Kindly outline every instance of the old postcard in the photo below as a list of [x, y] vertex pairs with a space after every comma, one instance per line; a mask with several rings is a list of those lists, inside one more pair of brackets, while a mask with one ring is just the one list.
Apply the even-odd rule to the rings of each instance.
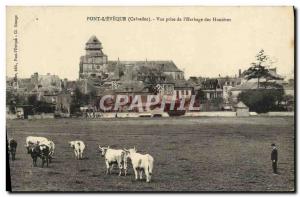
[[294, 112], [295, 108], [294, 71], [294, 8], [289, 6], [239, 7], [202, 7], [198, 6], [158, 7], [66, 7], [52, 6], [36, 7], [8, 6], [6, 10], [6, 38], [7, 42], [6, 83], [7, 181], [8, 190], [15, 192], [83, 192], [220, 192], [295, 192], [295, 131]]

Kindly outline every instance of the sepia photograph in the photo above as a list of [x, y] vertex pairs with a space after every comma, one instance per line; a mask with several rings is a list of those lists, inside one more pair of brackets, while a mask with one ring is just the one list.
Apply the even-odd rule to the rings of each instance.
[[6, 6], [6, 162], [7, 191], [12, 192], [296, 192], [295, 85], [295, 7], [289, 6], [102, 6]]

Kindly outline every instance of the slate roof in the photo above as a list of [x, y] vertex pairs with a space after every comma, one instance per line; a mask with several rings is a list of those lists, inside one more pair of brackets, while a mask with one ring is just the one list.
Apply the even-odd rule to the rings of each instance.
[[237, 108], [249, 108], [241, 101], [239, 102], [234, 106]]
[[249, 82], [242, 83], [242, 84], [235, 87], [230, 90], [246, 90], [253, 89], [257, 89], [257, 82], [253, 82], [247, 81]]
[[122, 92], [143, 92], [145, 89], [145, 84], [144, 86], [143, 82], [139, 81], [124, 81], [126, 82], [122, 82], [122, 84], [118, 87], [117, 91]]
[[285, 77], [280, 76], [282, 75], [277, 74], [276, 69], [269, 69], [269, 74], [274, 77], [279, 79], [283, 79]]
[[90, 37], [87, 43], [87, 44], [91, 44], [100, 43], [101, 45], [101, 43], [95, 35], [94, 35]]
[[159, 69], [163, 72], [182, 72], [181, 70], [177, 68], [177, 67], [173, 61], [163, 60], [159, 60], [155, 61], [118, 61], [108, 61], [108, 67], [117, 65], [118, 64], [124, 66], [133, 65], [131, 66], [138, 67], [146, 67], [150, 68]]
[[188, 81], [182, 80], [178, 80], [176, 81], [175, 82], [175, 88], [191, 88], [194, 86]]

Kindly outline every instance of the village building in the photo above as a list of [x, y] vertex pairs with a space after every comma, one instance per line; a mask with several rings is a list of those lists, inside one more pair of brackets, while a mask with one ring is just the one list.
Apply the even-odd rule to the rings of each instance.
[[7, 83], [7, 91], [12, 93], [17, 94], [25, 96], [33, 95], [37, 95], [38, 99], [38, 100], [42, 100], [44, 96], [55, 95], [59, 93], [62, 89], [62, 83], [60, 78], [56, 75], [52, 75], [49, 73], [45, 75], [39, 75], [38, 73], [34, 73], [30, 78], [7, 78], [6, 85]]
[[222, 98], [226, 104], [229, 100], [230, 96], [230, 90], [234, 87], [238, 86], [242, 83], [242, 79], [238, 77], [233, 77], [225, 76], [227, 77], [209, 78], [203, 78], [201, 77], [197, 79], [198, 78], [191, 78], [190, 83], [191, 81], [194, 85], [196, 93], [198, 92], [196, 91], [202, 91], [204, 95], [204, 99], [206, 100], [210, 100]]
[[248, 108], [244, 103], [240, 101], [241, 102], [239, 102], [234, 106], [236, 111], [236, 115], [239, 117], [245, 117], [250, 116], [249, 110], [249, 106]]
[[294, 97], [294, 92], [295, 94], [294, 88], [295, 84], [294, 86], [294, 79], [289, 79], [288, 81], [283, 84], [284, 91], [285, 95], [289, 95], [293, 97]]

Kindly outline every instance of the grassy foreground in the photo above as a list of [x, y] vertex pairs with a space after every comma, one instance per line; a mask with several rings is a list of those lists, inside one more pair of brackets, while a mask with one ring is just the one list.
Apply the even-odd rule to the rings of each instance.
[[[294, 121], [292, 117], [259, 117], [237, 118], [202, 118], [153, 118], [97, 120], [67, 119], [39, 120], [7, 120], [8, 136], [15, 138], [18, 142], [16, 161], [10, 162], [12, 191], [294, 191]], [[98, 145], [109, 145], [114, 148], [130, 148], [135, 145], [140, 153], [150, 153], [154, 158], [153, 182], [135, 181], [133, 171], [130, 165], [128, 176], [119, 177], [117, 168], [112, 175], [105, 175], [105, 163], [98, 151]], [[28, 135], [43, 136], [54, 141], [56, 145], [54, 162], [47, 168], [41, 168], [39, 159], [37, 167], [33, 167], [31, 158], [24, 149], [25, 139]], [[68, 141], [78, 139], [83, 140], [87, 147], [85, 151], [83, 160], [75, 160], [72, 149], [68, 145]], [[277, 143], [279, 150], [279, 175], [272, 175], [270, 155], [271, 150], [270, 143]]]

